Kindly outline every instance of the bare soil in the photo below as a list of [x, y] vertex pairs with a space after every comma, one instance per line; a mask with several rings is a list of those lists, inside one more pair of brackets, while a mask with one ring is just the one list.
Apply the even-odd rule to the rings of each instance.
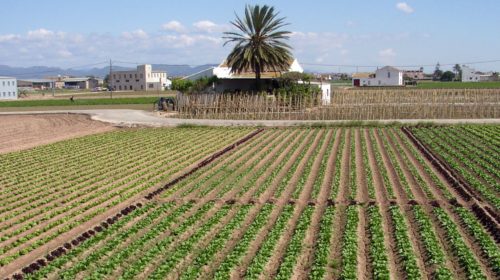
[[45, 115], [0, 115], [0, 154], [26, 149], [59, 141], [92, 134], [106, 132], [115, 129], [112, 125], [105, 123], [91, 120], [89, 116], [72, 114], [47, 114]]

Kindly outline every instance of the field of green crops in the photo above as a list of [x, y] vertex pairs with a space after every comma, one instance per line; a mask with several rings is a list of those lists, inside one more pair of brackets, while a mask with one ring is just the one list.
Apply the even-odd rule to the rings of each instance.
[[15, 153], [0, 155], [0, 251], [0, 276], [15, 279], [498, 279], [500, 275], [500, 203], [500, 126], [469, 126], [382, 128], [189, 128], [124, 130], [70, 140]]

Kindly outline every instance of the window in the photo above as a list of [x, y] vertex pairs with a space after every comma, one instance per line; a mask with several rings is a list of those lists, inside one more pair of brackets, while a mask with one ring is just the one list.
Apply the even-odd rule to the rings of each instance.
[[148, 74], [148, 78], [152, 77], [151, 76], [149, 72]]
[[132, 74], [129, 74], [129, 78], [132, 78]]
[[5, 86], [5, 81], [2, 81], [3, 86]]
[[388, 76], [389, 79], [391, 77], [390, 73], [391, 74], [389, 71], [387, 76]]
[[7, 81], [7, 86], [10, 86], [10, 81]]
[[119, 87], [119, 90], [123, 89], [122, 88], [121, 84]]
[[141, 90], [143, 90], [143, 85], [141, 85]]
[[141, 80], [143, 78], [143, 74], [141, 72], [140, 76]]
[[154, 86], [154, 84], [153, 83], [149, 83], [148, 86], [149, 88], [153, 88]]
[[132, 85], [130, 85], [130, 90], [132, 90]]
[[113, 79], [116, 79], [116, 74], [113, 74]]
[[136, 72], [135, 77], [137, 80], [137, 74]]

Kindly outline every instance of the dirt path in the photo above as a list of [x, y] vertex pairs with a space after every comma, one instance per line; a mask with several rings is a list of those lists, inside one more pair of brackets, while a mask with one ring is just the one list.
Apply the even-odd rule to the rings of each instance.
[[362, 148], [361, 144], [362, 130], [357, 128], [355, 131], [355, 143], [356, 163], [357, 187], [358, 187], [356, 200], [360, 203], [365, 203], [369, 201], [368, 187], [366, 181], [366, 175], [363, 160]]
[[40, 115], [0, 115], [0, 154], [26, 149], [59, 141], [92, 134], [106, 132], [115, 129], [111, 124], [91, 120], [90, 116], [71, 114], [42, 114]]
[[344, 137], [346, 137], [342, 157], [341, 171], [340, 184], [336, 201], [338, 203], [345, 204], [349, 204], [349, 185], [350, 153], [350, 147], [352, 139], [351, 138], [351, 132], [352, 128], [346, 130]]

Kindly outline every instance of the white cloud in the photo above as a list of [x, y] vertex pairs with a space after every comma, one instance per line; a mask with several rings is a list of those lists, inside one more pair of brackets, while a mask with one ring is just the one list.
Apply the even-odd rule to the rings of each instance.
[[45, 39], [54, 36], [55, 32], [43, 28], [35, 30], [29, 31], [28, 32], [27, 37], [30, 39]]
[[69, 51], [67, 50], [60, 50], [56, 53], [62, 58], [68, 58], [74, 55]]
[[7, 42], [15, 40], [20, 38], [20, 36], [19, 35], [11, 34], [7, 34], [5, 35], [0, 35], [0, 42]]
[[414, 12], [414, 9], [405, 2], [400, 2], [396, 4], [396, 8], [401, 11], [405, 13], [410, 14]]
[[200, 21], [193, 23], [193, 25], [198, 31], [210, 33], [217, 32], [221, 32], [229, 30], [229, 26], [220, 24], [217, 24], [211, 21], [207, 20], [202, 20], [204, 21]]
[[395, 51], [391, 48], [387, 48], [387, 49], [380, 50], [379, 52], [379, 56], [383, 58], [395, 57], [397, 55]]
[[146, 39], [149, 37], [147, 33], [143, 30], [141, 29], [136, 30], [131, 32], [123, 32], [122, 35], [125, 39], [129, 39], [129, 40], [137, 38], [138, 39]]
[[162, 27], [164, 30], [171, 31], [179, 32], [179, 33], [187, 31], [186, 30], [186, 29], [179, 21], [173, 20], [169, 22], [162, 25]]

